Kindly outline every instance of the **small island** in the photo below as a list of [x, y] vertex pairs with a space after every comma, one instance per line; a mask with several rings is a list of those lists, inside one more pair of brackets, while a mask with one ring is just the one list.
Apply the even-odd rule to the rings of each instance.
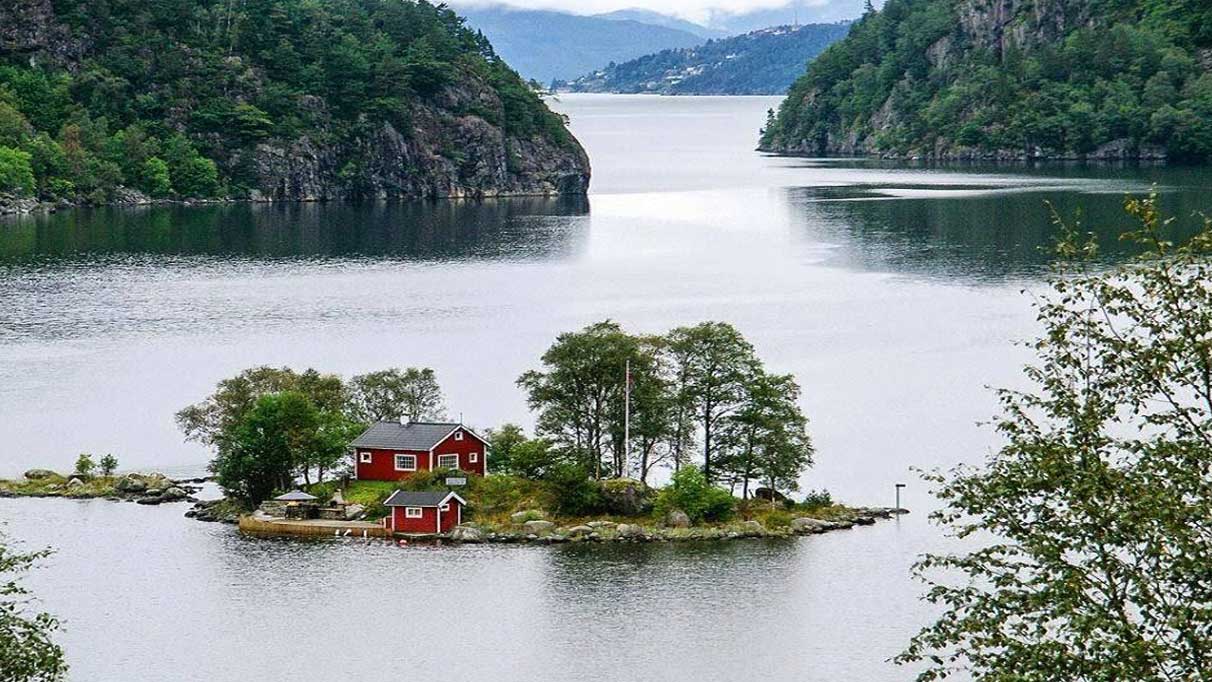
[[[508, 542], [678, 541], [786, 537], [847, 529], [904, 513], [904, 509], [839, 505], [825, 489], [794, 496], [815, 455], [793, 376], [769, 373], [751, 345], [733, 326], [715, 321], [674, 329], [663, 335], [634, 335], [609, 320], [560, 335], [541, 358], [541, 366], [517, 379], [537, 417], [534, 437], [513, 423], [481, 432], [460, 421], [445, 420], [444, 398], [434, 371], [427, 368], [388, 369], [346, 378], [309, 369], [255, 367], [220, 382], [212, 395], [175, 415], [186, 437], [214, 449], [208, 479], [173, 480], [161, 474], [117, 473], [117, 458], [80, 455], [70, 476], [35, 468], [18, 481], [0, 481], [0, 496], [90, 498], [133, 501], [145, 505], [191, 501], [186, 517], [232, 523], [252, 535], [386, 537], [403, 541]], [[224, 493], [222, 498], [198, 500], [199, 485], [210, 480]], [[664, 469], [664, 485], [649, 484]]]

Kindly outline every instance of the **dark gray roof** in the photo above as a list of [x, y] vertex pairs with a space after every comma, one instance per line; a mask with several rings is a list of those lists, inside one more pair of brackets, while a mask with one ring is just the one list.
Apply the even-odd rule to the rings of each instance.
[[394, 421], [382, 421], [372, 425], [352, 442], [354, 448], [376, 448], [418, 451], [429, 451], [460, 425], [456, 423], [429, 423], [417, 422], [404, 424]]
[[277, 501], [314, 501], [319, 498], [299, 490], [295, 490], [274, 498]]
[[[431, 507], [438, 506], [449, 496], [454, 494], [450, 491], [409, 491], [397, 490], [384, 502], [384, 506], [398, 506]], [[461, 503], [463, 498], [454, 495]]]

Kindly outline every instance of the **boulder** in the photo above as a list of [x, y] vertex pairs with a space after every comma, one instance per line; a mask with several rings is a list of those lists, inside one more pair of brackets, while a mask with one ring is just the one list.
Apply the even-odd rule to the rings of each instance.
[[861, 515], [854, 518], [854, 523], [858, 525], [875, 525], [876, 520], [873, 516], [867, 515]]
[[0, 498], [13, 498], [17, 497], [16, 493], [8, 489], [4, 488], [0, 488]]
[[522, 524], [523, 532], [528, 534], [541, 535], [549, 533], [554, 529], [556, 524], [550, 521], [542, 520], [530, 520]]
[[67, 486], [69, 489], [76, 488], [82, 488], [85, 484], [80, 478], [74, 477], [68, 481]]
[[164, 501], [162, 497], [147, 495], [139, 497], [135, 500], [138, 504], [145, 505], [156, 505], [160, 504]]
[[527, 510], [511, 514], [510, 518], [512, 523], [516, 525], [521, 525], [529, 521], [536, 520], [541, 520], [544, 516], [542, 512], [537, 510]]
[[637, 524], [624, 524], [617, 525], [616, 532], [618, 538], [625, 539], [637, 539], [645, 536], [645, 532], [643, 527]]
[[173, 486], [164, 491], [161, 496], [166, 501], [178, 501], [186, 498], [188, 494], [185, 490], [179, 487]]
[[470, 543], [479, 543], [484, 541], [484, 535], [482, 531], [474, 526], [462, 525], [455, 527], [451, 532], [450, 539], [457, 542]]
[[758, 487], [753, 492], [753, 498], [766, 501], [781, 502], [787, 500], [786, 496], [776, 490], [766, 487]]
[[759, 521], [753, 520], [749, 520], [741, 523], [740, 525], [742, 534], [749, 537], [765, 535], [765, 528]]
[[44, 469], [31, 469], [24, 472], [24, 477], [28, 480], [40, 480], [57, 476], [56, 472]]
[[571, 537], [581, 537], [590, 535], [594, 529], [587, 525], [578, 525], [567, 530], [567, 535]]
[[610, 521], [592, 521], [586, 524], [586, 525], [596, 530], [607, 529], [615, 528], [618, 524], [614, 522]]
[[350, 504], [345, 506], [345, 518], [348, 520], [353, 520], [361, 518], [365, 513], [365, 507], [360, 504]]
[[800, 534], [811, 534], [822, 533], [832, 529], [832, 524], [829, 522], [807, 517], [800, 517], [792, 520], [790, 526], [793, 531]]
[[625, 516], [636, 516], [650, 511], [653, 503], [653, 492], [649, 487], [639, 480], [624, 478], [605, 480], [600, 486], [603, 503], [608, 513]]
[[665, 522], [666, 526], [673, 528], [687, 528], [691, 526], [691, 521], [689, 517], [685, 512], [678, 510], [672, 510], [666, 515]]
[[126, 475], [119, 479], [115, 484], [115, 489], [124, 493], [139, 493], [147, 490], [148, 486], [146, 482], [140, 478], [132, 475]]

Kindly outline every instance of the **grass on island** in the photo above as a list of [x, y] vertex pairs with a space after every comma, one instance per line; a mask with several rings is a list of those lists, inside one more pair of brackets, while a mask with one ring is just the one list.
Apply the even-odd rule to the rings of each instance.
[[[111, 496], [118, 494], [115, 485], [121, 476], [91, 476], [80, 475], [64, 476], [57, 473], [39, 479], [0, 480], [0, 490], [7, 491], [17, 496], [38, 497], [57, 496], [75, 498], [91, 498]], [[73, 487], [68, 484], [74, 478], [78, 478], [83, 485]]]
[[[609, 521], [653, 527], [663, 526], [664, 518], [654, 511], [632, 516], [618, 514], [564, 515], [557, 513], [557, 494], [547, 483], [509, 475], [492, 474], [486, 477], [466, 476], [469, 484], [454, 489], [468, 503], [464, 516], [465, 520], [487, 530], [509, 529], [512, 525], [511, 514], [528, 511], [539, 512], [533, 517], [549, 520], [566, 527], [586, 524], [591, 521]], [[768, 501], [752, 499], [747, 501], [737, 500], [736, 512], [725, 520], [699, 522], [695, 527], [729, 529], [744, 521], [755, 520], [771, 531], [788, 529], [796, 517], [809, 517], [824, 520], [840, 519], [854, 516], [856, 509], [840, 504], [826, 504], [772, 503]], [[444, 479], [448, 472], [434, 472], [419, 472], [411, 478], [397, 482], [377, 481], [350, 481], [343, 494], [345, 501], [366, 506], [368, 519], [378, 520], [390, 512], [382, 503], [397, 489], [416, 490], [445, 490]], [[340, 487], [339, 483], [331, 481], [310, 486], [309, 493], [326, 500]]]

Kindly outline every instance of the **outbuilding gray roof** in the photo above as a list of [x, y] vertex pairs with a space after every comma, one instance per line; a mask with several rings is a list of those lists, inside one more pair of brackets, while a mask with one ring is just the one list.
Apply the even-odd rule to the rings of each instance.
[[460, 425], [456, 423], [438, 423], [416, 422], [402, 424], [396, 421], [381, 421], [372, 425], [352, 442], [353, 448], [377, 448], [410, 451], [429, 451]]
[[314, 501], [319, 498], [299, 490], [295, 490], [274, 498], [277, 501]]
[[397, 490], [383, 503], [386, 506], [434, 507], [442, 504], [447, 497], [452, 497], [462, 503], [462, 498], [450, 491], [409, 491]]

